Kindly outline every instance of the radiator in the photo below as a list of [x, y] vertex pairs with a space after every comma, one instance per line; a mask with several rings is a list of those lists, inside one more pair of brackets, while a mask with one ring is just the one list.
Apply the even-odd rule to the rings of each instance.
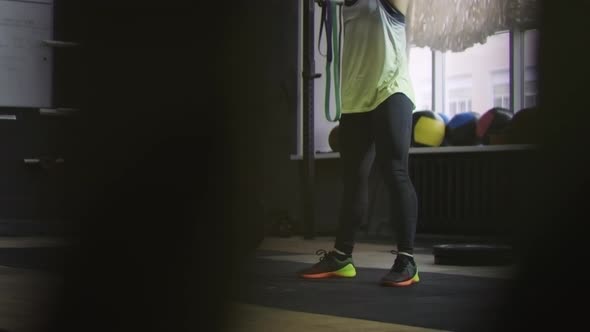
[[[418, 217], [417, 232], [433, 234], [496, 235], [505, 234], [512, 231], [515, 220], [513, 212], [517, 206], [523, 183], [522, 178], [526, 171], [527, 152], [521, 151], [499, 152], [438, 153], [411, 155], [409, 168], [410, 176], [415, 187], [418, 199]], [[369, 220], [372, 225], [389, 223], [389, 208], [384, 185], [376, 185]]]

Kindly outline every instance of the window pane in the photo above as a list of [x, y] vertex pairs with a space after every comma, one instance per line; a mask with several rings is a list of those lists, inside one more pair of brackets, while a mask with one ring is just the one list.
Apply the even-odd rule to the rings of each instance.
[[524, 51], [525, 55], [525, 87], [524, 85], [525, 93], [525, 107], [531, 107], [536, 106], [537, 86], [537, 61], [539, 37], [539, 32], [536, 30], [529, 30], [525, 31], [524, 39], [525, 47]]
[[491, 72], [492, 94], [494, 107], [500, 107], [509, 109], [510, 101], [510, 72], [506, 69], [502, 69]]
[[[478, 44], [462, 52], [455, 53], [451, 52], [445, 53], [445, 87], [447, 106], [454, 101], [464, 102], [472, 111], [482, 114], [499, 103], [501, 105], [505, 96], [510, 100], [509, 81], [509, 70], [510, 66], [509, 49], [509, 36], [507, 32], [494, 35], [488, 38], [485, 44]], [[460, 88], [465, 92], [460, 98], [456, 90]]]
[[502, 98], [494, 98], [494, 107], [501, 107], [502, 105]]
[[536, 97], [534, 96], [525, 96], [525, 107], [532, 107], [536, 105]]
[[449, 111], [449, 115], [453, 115], [456, 114], [457, 103], [455, 102], [451, 102], [453, 103], [450, 103]]
[[410, 51], [410, 66], [409, 66], [411, 78], [415, 92], [416, 104], [416, 110], [432, 110], [432, 53], [430, 48], [419, 48], [413, 47]]

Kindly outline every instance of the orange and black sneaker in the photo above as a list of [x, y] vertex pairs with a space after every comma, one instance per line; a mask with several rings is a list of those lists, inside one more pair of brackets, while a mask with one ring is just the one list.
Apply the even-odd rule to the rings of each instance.
[[351, 256], [342, 257], [345, 255], [340, 255], [334, 251], [327, 252], [324, 250], [318, 250], [315, 255], [322, 255], [319, 262], [310, 267], [298, 272], [298, 274], [301, 278], [312, 279], [339, 278], [350, 278], [356, 276], [356, 271]]
[[407, 286], [417, 283], [420, 281], [416, 264], [412, 256], [392, 251], [393, 254], [397, 254], [396, 259], [392, 267], [388, 273], [381, 279], [381, 285], [386, 286], [398, 287]]

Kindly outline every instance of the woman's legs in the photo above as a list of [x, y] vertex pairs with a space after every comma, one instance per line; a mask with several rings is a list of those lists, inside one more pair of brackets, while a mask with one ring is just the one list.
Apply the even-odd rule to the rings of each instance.
[[354, 241], [354, 236], [362, 220], [366, 215], [368, 203], [368, 179], [374, 156], [373, 144], [374, 140], [372, 112], [355, 114], [343, 114], [340, 121], [339, 140], [342, 168], [343, 193], [339, 217], [339, 228], [336, 239], [335, 246], [337, 250], [349, 255], [353, 253]]
[[339, 230], [336, 238], [335, 249], [351, 255], [354, 245], [354, 236], [362, 220], [366, 215], [368, 204], [368, 179], [373, 160], [376, 153], [376, 160], [390, 195], [391, 217], [397, 240], [398, 251], [412, 254], [413, 250], [417, 219], [417, 197], [408, 172], [408, 156], [411, 140], [413, 103], [405, 95], [397, 93], [391, 96], [382, 103], [372, 112], [355, 114], [344, 114], [341, 119], [339, 132], [344, 189], [339, 218]]
[[392, 218], [397, 240], [398, 251], [405, 254], [398, 255], [392, 268], [382, 279], [381, 284], [389, 286], [407, 286], [419, 281], [417, 267], [412, 257], [417, 217], [417, 200], [415, 191], [408, 174], [408, 155], [411, 139], [412, 112], [413, 108], [412, 102], [403, 94], [394, 94], [371, 112], [356, 114], [344, 114], [341, 119], [339, 133], [343, 183], [344, 187], [339, 219], [339, 228], [335, 243], [335, 251], [317, 251], [324, 255], [318, 263], [299, 272], [300, 277], [315, 279], [337, 277], [355, 277], [356, 273], [351, 256], [354, 246], [355, 234], [363, 218], [365, 218], [368, 204], [368, 178], [375, 155], [391, 197]]
[[417, 199], [414, 187], [410, 179], [408, 171], [408, 155], [411, 142], [413, 104], [408, 97], [400, 93], [391, 96], [373, 111], [373, 128], [375, 135], [376, 161], [383, 177], [390, 194], [391, 216], [394, 231], [397, 237], [398, 251], [412, 254], [414, 245], [417, 217]]

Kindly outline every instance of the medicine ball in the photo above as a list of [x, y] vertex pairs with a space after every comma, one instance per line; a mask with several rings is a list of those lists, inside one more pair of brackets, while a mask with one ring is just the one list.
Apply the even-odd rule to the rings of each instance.
[[457, 146], [470, 146], [480, 144], [476, 134], [476, 129], [480, 114], [473, 112], [465, 112], [454, 115], [447, 125], [446, 130], [446, 136], [450, 145]]
[[534, 108], [525, 108], [514, 114], [507, 128], [508, 140], [510, 144], [534, 144], [539, 142], [540, 134], [538, 109]]
[[441, 112], [437, 112], [436, 114], [440, 116], [443, 120], [446, 126], [448, 124], [450, 119], [449, 118], [447, 115]]
[[328, 139], [330, 148], [335, 152], [339, 152], [339, 126], [336, 126], [330, 131]]
[[512, 118], [512, 113], [507, 109], [498, 107], [494, 107], [483, 114], [480, 118], [477, 123], [476, 133], [478, 138], [482, 143], [487, 145], [492, 144], [501, 144], [506, 142], [505, 135], [505, 131]]
[[426, 110], [418, 111], [413, 113], [412, 142], [412, 146], [417, 147], [437, 147], [442, 145], [445, 137], [445, 123], [442, 117], [438, 114], [432, 111]]

